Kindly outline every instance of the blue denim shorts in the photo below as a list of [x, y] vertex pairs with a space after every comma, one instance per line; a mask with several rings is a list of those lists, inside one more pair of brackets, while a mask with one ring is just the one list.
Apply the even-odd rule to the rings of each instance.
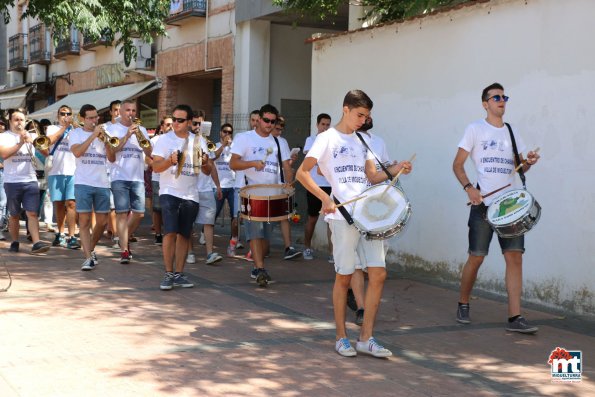
[[244, 218], [244, 223], [246, 236], [246, 240], [250, 241], [254, 239], [265, 239], [269, 240], [272, 234], [272, 224], [268, 222], [264, 221], [249, 221]]
[[39, 212], [40, 200], [40, 193], [39, 186], [37, 181], [33, 181], [31, 182], [26, 182], [4, 183], [4, 187], [6, 194], [8, 211], [10, 216], [16, 216], [20, 214], [22, 209], [28, 212], [37, 213]]
[[76, 212], [81, 213], [89, 213], [93, 211], [97, 213], [109, 213], [110, 209], [110, 192], [109, 188], [103, 188], [80, 184], [74, 186], [76, 206]]
[[136, 181], [127, 181], [117, 180], [111, 182], [111, 187], [114, 198], [115, 209], [116, 213], [122, 213], [130, 211], [138, 213], [145, 213], [145, 187], [144, 182]]
[[160, 195], [160, 200], [163, 223], [163, 234], [176, 233], [188, 238], [191, 236], [193, 224], [199, 210], [199, 204], [191, 200], [182, 199], [172, 195]]
[[160, 189], [159, 181], [151, 181], [152, 187], [152, 210], [156, 212], [161, 212], [161, 209], [159, 197], [159, 187]]
[[[235, 194], [235, 188], [222, 188], [222, 200], [217, 200], [216, 209], [216, 217], [218, 217], [224, 205], [225, 200], [227, 200], [230, 209], [231, 217], [234, 218], [236, 217], [236, 210], [237, 212], [236, 205], [237, 201], [235, 199], [236, 195]], [[216, 188], [214, 191], [215, 198], [216, 196]]]
[[195, 223], [205, 225], [214, 225], [215, 221], [216, 206], [216, 202], [214, 194], [210, 191], [203, 192], [199, 192], [199, 211], [195, 221]]
[[48, 183], [48, 188], [52, 202], [59, 202], [69, 200], [75, 200], [75, 196], [74, 187], [75, 183], [73, 175], [52, 175], [47, 177]]
[[[468, 254], [475, 256], [487, 256], [489, 251], [489, 247], [494, 231], [486, 219], [487, 207], [485, 204], [471, 206], [470, 214], [468, 223], [469, 231], [469, 247]], [[520, 236], [511, 238], [503, 238], [498, 236], [500, 246], [503, 253], [507, 251], [515, 251], [524, 253], [524, 236]]]

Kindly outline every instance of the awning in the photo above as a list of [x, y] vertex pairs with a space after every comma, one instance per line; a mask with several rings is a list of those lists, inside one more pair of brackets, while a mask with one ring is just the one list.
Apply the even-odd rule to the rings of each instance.
[[31, 86], [21, 86], [17, 88], [12, 88], [0, 91], [0, 109], [6, 109], [24, 107], [25, 105], [26, 98], [29, 92], [33, 87]]
[[90, 104], [96, 107], [99, 113], [109, 108], [109, 104], [115, 100], [123, 100], [137, 97], [161, 87], [160, 81], [156, 80], [147, 82], [130, 84], [102, 89], [70, 94], [49, 106], [29, 114], [29, 117], [39, 120], [45, 118], [54, 121], [57, 116], [57, 112], [60, 107], [64, 105], [70, 106], [76, 114], [82, 106], [86, 104]]

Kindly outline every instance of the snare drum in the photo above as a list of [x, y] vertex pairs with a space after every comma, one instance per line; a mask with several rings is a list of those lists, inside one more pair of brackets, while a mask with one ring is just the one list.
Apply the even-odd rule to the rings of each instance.
[[541, 208], [539, 204], [529, 192], [523, 189], [517, 189], [506, 192], [494, 200], [487, 210], [486, 219], [498, 235], [502, 237], [509, 238], [523, 235], [534, 227], [540, 218]]
[[[360, 194], [366, 197], [353, 203], [351, 215], [354, 221], [354, 225], [367, 240], [385, 240], [403, 231], [411, 215], [412, 211], [409, 201], [402, 189], [395, 186], [390, 186], [386, 184], [379, 184], [370, 187]], [[389, 189], [384, 193], [387, 188]]]
[[290, 218], [294, 211], [294, 201], [295, 189], [281, 184], [259, 184], [246, 186], [240, 190], [240, 216], [245, 219], [252, 221], [279, 221]]

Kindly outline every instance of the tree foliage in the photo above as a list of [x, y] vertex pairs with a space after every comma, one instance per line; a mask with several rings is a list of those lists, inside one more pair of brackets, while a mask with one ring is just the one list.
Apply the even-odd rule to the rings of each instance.
[[337, 14], [339, 6], [349, 3], [355, 5], [359, 5], [372, 8], [365, 17], [373, 16], [377, 16], [380, 22], [402, 19], [427, 13], [439, 8], [469, 1], [470, 0], [273, 0], [273, 4], [281, 7], [289, 11], [293, 11], [313, 16], [323, 20], [329, 17]]
[[[140, 0], [136, 1], [126, 0], [29, 0], [24, 10], [23, 18], [30, 17], [37, 18], [47, 26], [51, 28], [55, 39], [66, 37], [72, 26], [77, 28], [86, 37], [96, 41], [103, 35], [110, 33], [115, 41], [114, 45], [119, 46], [126, 64], [137, 57], [137, 50], [133, 42], [133, 38], [138, 37], [147, 42], [152, 42], [156, 36], [165, 35], [165, 27], [164, 20], [168, 16], [170, 0]], [[7, 24], [10, 18], [9, 9], [15, 6], [16, 0], [0, 0], [0, 12]]]

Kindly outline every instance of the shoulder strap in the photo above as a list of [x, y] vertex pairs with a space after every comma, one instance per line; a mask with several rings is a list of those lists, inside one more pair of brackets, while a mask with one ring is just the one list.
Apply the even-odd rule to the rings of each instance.
[[392, 181], [394, 177], [393, 176], [384, 165], [378, 158], [376, 155], [365, 141], [359, 132], [356, 132], [357, 137], [359, 138], [364, 145], [373, 155], [383, 171], [387, 174], [388, 178], [388, 179]]
[[61, 142], [65, 136], [69, 133], [72, 128], [72, 126], [69, 126], [66, 130], [56, 142], [54, 145], [54, 148], [51, 150], [50, 155], [54, 155], [54, 154], [58, 147]]
[[[353, 225], [354, 222], [353, 219], [349, 213], [344, 206], [340, 206], [342, 207], [338, 207], [338, 209], [349, 225]], [[333, 198], [334, 201], [336, 205], [340, 204], [340, 203], [334, 195]]]
[[[509, 131], [513, 149], [513, 151], [515, 159], [515, 167], [516, 167], [521, 164], [520, 158], [516, 144], [516, 143], [513, 132], [511, 126], [507, 123], [505, 123], [505, 124]], [[524, 173], [522, 165], [520, 168], [519, 166], [518, 172], [524, 188], [526, 189], [526, 179]]]
[[285, 183], [285, 181], [282, 164], [281, 155], [281, 151], [279, 141], [277, 137], [273, 136], [274, 139], [277, 145], [278, 150], [278, 154], [277, 154], [279, 166], [280, 175], [281, 183]]

